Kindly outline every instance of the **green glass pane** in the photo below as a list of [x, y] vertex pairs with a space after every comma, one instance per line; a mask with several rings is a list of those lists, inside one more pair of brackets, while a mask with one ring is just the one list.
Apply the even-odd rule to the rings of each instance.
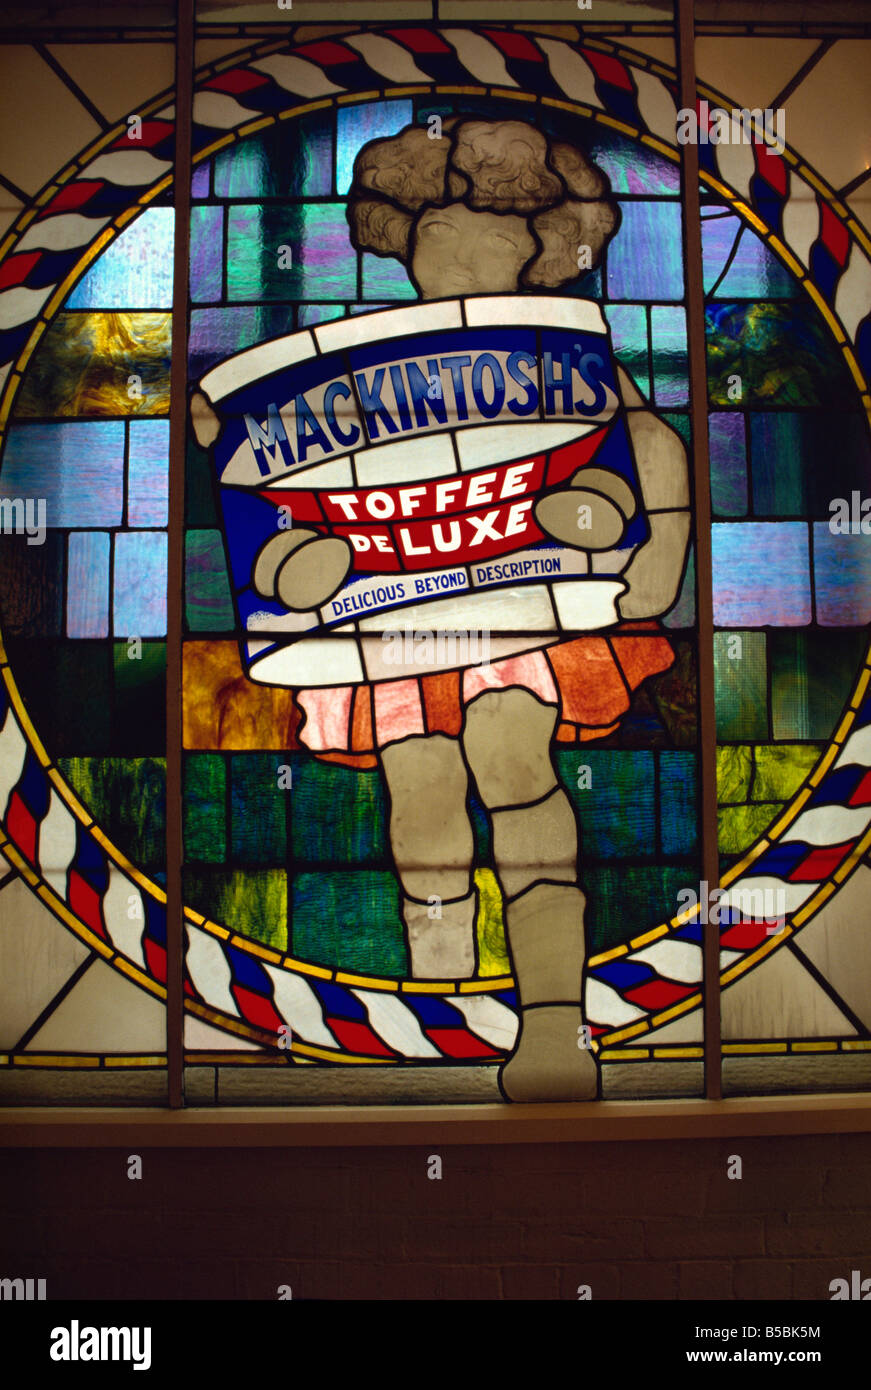
[[714, 633], [715, 699], [718, 737], [722, 739], [767, 739], [769, 735], [767, 709], [766, 654], [766, 634], [744, 631]]
[[782, 745], [760, 746], [755, 749], [755, 772], [751, 796], [753, 801], [788, 800], [819, 761], [823, 745]]
[[833, 406], [852, 410], [855, 400], [855, 385], [839, 355], [833, 350], [827, 327], [811, 303], [800, 300], [789, 302], [709, 303], [706, 310], [709, 395], [712, 405], [731, 407], [739, 400], [744, 406]]
[[590, 299], [600, 302], [603, 298], [602, 279], [602, 268], [598, 267], [581, 274], [578, 279], [570, 281], [559, 287], [554, 288], [551, 293], [572, 297]]
[[291, 122], [282, 122], [219, 152], [214, 159], [214, 194], [220, 198], [246, 198], [330, 195], [332, 188], [333, 141], [331, 112], [317, 112]]
[[654, 401], [659, 407], [680, 406], [688, 404], [688, 372], [686, 316], [683, 308], [660, 305], [654, 305], [651, 309], [651, 328]]
[[584, 915], [589, 955], [606, 950], [636, 936], [643, 927], [667, 920], [679, 910], [678, 892], [694, 883], [698, 892], [698, 865], [691, 862], [676, 865], [639, 866], [633, 865], [583, 866], [580, 877], [581, 885], [588, 899]]
[[223, 757], [217, 754], [191, 754], [186, 756], [184, 766], [184, 846], [186, 859], [211, 863], [222, 863], [226, 857], [226, 766]]
[[[831, 501], [837, 496], [850, 500], [853, 489], [860, 489], [867, 496], [871, 479], [871, 451], [865, 414], [856, 408], [849, 411], [827, 411], [803, 413], [801, 438], [795, 441], [802, 454], [810, 509], [813, 515], [825, 518], [832, 516]], [[820, 459], [825, 459], [825, 467], [819, 467]]]
[[[59, 641], [9, 637], [5, 642], [8, 658], [26, 708], [51, 756], [98, 756], [112, 754], [112, 654], [109, 645], [101, 642]], [[136, 750], [142, 755], [165, 752], [165, 744], [156, 749], [142, 748]]]
[[56, 637], [60, 635], [63, 618], [63, 557], [66, 538], [58, 532], [46, 530], [43, 545], [31, 546], [28, 537], [5, 535], [0, 546], [0, 612], [3, 635], [25, 637]]
[[166, 745], [165, 716], [166, 643], [143, 641], [138, 644], [134, 641], [114, 642], [113, 648], [114, 688], [113, 751], [128, 754], [164, 754]]
[[664, 411], [661, 414], [661, 418], [675, 430], [688, 445], [691, 441], [691, 428], [689, 416], [686, 412]]
[[219, 531], [188, 531], [186, 538], [186, 577], [185, 581], [186, 617], [190, 629], [195, 632], [232, 630], [235, 621], [222, 538]]
[[228, 297], [231, 301], [316, 299], [331, 300], [357, 300], [357, 257], [350, 242], [344, 203], [309, 204], [282, 206], [245, 204], [232, 206], [229, 212], [228, 247]]
[[720, 745], [716, 749], [718, 802], [722, 805], [727, 804], [744, 803], [749, 799], [751, 779], [753, 771], [753, 751], [751, 747], [742, 745]]
[[664, 750], [659, 754], [659, 774], [660, 802], [658, 814], [662, 854], [670, 856], [686, 856], [696, 853], [698, 848], [698, 796], [697, 759], [695, 754], [684, 752], [671, 752]]
[[497, 879], [491, 869], [483, 868], [475, 871], [475, 884], [478, 896], [478, 908], [476, 926], [478, 957], [478, 976], [491, 977], [512, 973], [505, 939], [503, 915], [503, 902]]
[[112, 828], [112, 840], [137, 865], [147, 871], [161, 870], [164, 865], [166, 827], [165, 812], [165, 760], [156, 758], [129, 759], [113, 758], [71, 757], [58, 759], [58, 769], [100, 825]]
[[206, 527], [215, 526], [218, 521], [212, 477], [212, 469], [207, 450], [201, 448], [190, 434], [186, 443], [185, 505], [185, 521], [187, 526], [196, 527]]
[[772, 733], [775, 740], [828, 738], [836, 725], [856, 676], [867, 641], [862, 631], [816, 630], [806, 632], [781, 631], [770, 634], [770, 646], [772, 673]]
[[561, 750], [555, 754], [561, 779], [576, 810], [580, 827], [580, 841], [584, 858], [606, 859], [625, 856], [651, 856], [655, 853], [654, 764], [652, 752], [590, 750], [579, 748], [571, 751]]
[[671, 743], [677, 748], [695, 749], [697, 741], [697, 686], [694, 644], [686, 640], [671, 640], [675, 660], [669, 669], [645, 683], [644, 692], [649, 698], [657, 714], [665, 726]]
[[761, 836], [783, 807], [781, 802], [743, 805], [721, 808], [718, 814], [718, 843], [720, 852], [726, 854], [735, 854], [743, 852]]
[[610, 327], [615, 354], [646, 398], [650, 396], [649, 358], [646, 308], [641, 305], [609, 304], [604, 307], [605, 316]]
[[695, 622], [696, 609], [695, 604], [695, 555], [694, 548], [691, 544], [680, 592], [676, 601], [671, 609], [663, 618], [664, 625], [668, 628], [679, 628], [692, 627]]
[[865, 422], [858, 412], [822, 411], [800, 412], [782, 411], [750, 414], [750, 429], [754, 509], [757, 515], [800, 515], [828, 520], [833, 513], [832, 501], [840, 496], [849, 503], [854, 489], [867, 493], [871, 471], [871, 459]]
[[404, 976], [408, 967], [399, 903], [399, 886], [394, 876], [386, 871], [349, 870], [345, 872], [299, 874], [294, 877], [292, 895], [292, 954], [302, 959], [345, 970], [398, 977]]
[[293, 785], [291, 796], [291, 852], [295, 863], [307, 865], [358, 865], [382, 862], [388, 855], [386, 802], [383, 780], [377, 770], [353, 769], [297, 755], [292, 759]]
[[793, 412], [770, 412], [750, 415], [750, 450], [753, 509], [757, 516], [803, 517], [808, 514], [808, 486], [809, 471], [802, 446], [805, 422], [802, 416]]
[[267, 870], [251, 871], [188, 867], [184, 869], [183, 880], [185, 903], [211, 920], [282, 952], [287, 950], [287, 876], [284, 870]]
[[290, 763], [279, 754], [273, 753], [242, 753], [234, 755], [230, 760], [231, 774], [230, 810], [231, 814], [231, 856], [238, 863], [277, 865], [286, 862], [288, 799], [295, 793], [292, 786], [280, 786], [279, 781], [287, 781]]

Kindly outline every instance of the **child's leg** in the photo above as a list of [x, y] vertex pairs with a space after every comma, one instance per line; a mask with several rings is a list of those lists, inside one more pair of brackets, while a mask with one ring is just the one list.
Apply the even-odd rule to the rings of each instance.
[[539, 701], [529, 690], [510, 688], [485, 691], [467, 706], [463, 740], [469, 766], [492, 817], [494, 859], [505, 902], [506, 933], [521, 1010], [521, 1031], [517, 1047], [499, 1076], [503, 1092], [511, 1101], [589, 1100], [597, 1095], [598, 1075], [592, 1052], [582, 1047], [582, 975], [585, 956], [584, 925], [585, 896], [577, 885], [578, 833], [574, 813], [565, 791], [559, 785], [550, 755], [557, 708]]
[[438, 734], [429, 736], [414, 736], [386, 746], [381, 755], [390, 797], [390, 833], [393, 856], [404, 893], [403, 914], [408, 932], [412, 976], [423, 979], [469, 978], [475, 971], [475, 934], [476, 896], [472, 886], [473, 835], [466, 804], [468, 779], [457, 740]]

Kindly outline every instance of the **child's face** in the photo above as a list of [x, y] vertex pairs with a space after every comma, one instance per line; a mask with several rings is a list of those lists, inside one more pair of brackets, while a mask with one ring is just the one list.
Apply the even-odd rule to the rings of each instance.
[[519, 216], [472, 211], [460, 202], [441, 208], [428, 209], [420, 218], [415, 229], [411, 269], [425, 300], [457, 294], [517, 292], [520, 271], [536, 250], [536, 244], [528, 229], [526, 219]]

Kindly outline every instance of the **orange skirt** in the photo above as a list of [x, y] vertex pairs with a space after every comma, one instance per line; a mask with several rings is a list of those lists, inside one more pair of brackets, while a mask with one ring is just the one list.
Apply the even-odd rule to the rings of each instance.
[[[464, 706], [484, 690], [515, 687], [527, 689], [558, 710], [557, 741], [571, 743], [602, 738], [615, 731], [630, 706], [632, 692], [648, 677], [668, 669], [674, 660], [673, 649], [656, 621], [618, 626], [608, 637], [586, 636], [492, 663], [433, 674], [361, 685], [302, 689], [295, 696], [305, 718], [298, 732], [299, 742], [323, 760], [358, 767], [376, 767], [375, 750], [407, 736], [442, 733], [455, 737], [461, 732]], [[646, 628], [652, 635], [635, 635]], [[628, 627], [633, 635], [620, 635]]]

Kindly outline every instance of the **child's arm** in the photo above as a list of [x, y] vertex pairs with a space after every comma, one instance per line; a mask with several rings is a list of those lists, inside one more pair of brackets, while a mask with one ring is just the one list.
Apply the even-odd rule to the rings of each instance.
[[[674, 603], [683, 575], [690, 529], [689, 488], [686, 450], [680, 436], [652, 412], [643, 408], [644, 402], [627, 371], [618, 366], [618, 378], [626, 412], [644, 509], [650, 529], [650, 538], [640, 546], [621, 575], [628, 587], [617, 603], [622, 619], [642, 619], [661, 615]], [[582, 467], [572, 477], [567, 486], [549, 494], [538, 502], [533, 513], [540, 527], [563, 544], [592, 552], [607, 550], [618, 544], [637, 508], [636, 498], [628, 483], [616, 473], [602, 468]]]
[[644, 401], [628, 373], [618, 366], [618, 378], [626, 412], [643, 502], [650, 529], [650, 537], [636, 552], [622, 576], [629, 586], [617, 603], [622, 619], [642, 619], [659, 616], [668, 611], [677, 597], [684, 571], [689, 540], [691, 519], [687, 452], [681, 437], [650, 410], [643, 409]]

